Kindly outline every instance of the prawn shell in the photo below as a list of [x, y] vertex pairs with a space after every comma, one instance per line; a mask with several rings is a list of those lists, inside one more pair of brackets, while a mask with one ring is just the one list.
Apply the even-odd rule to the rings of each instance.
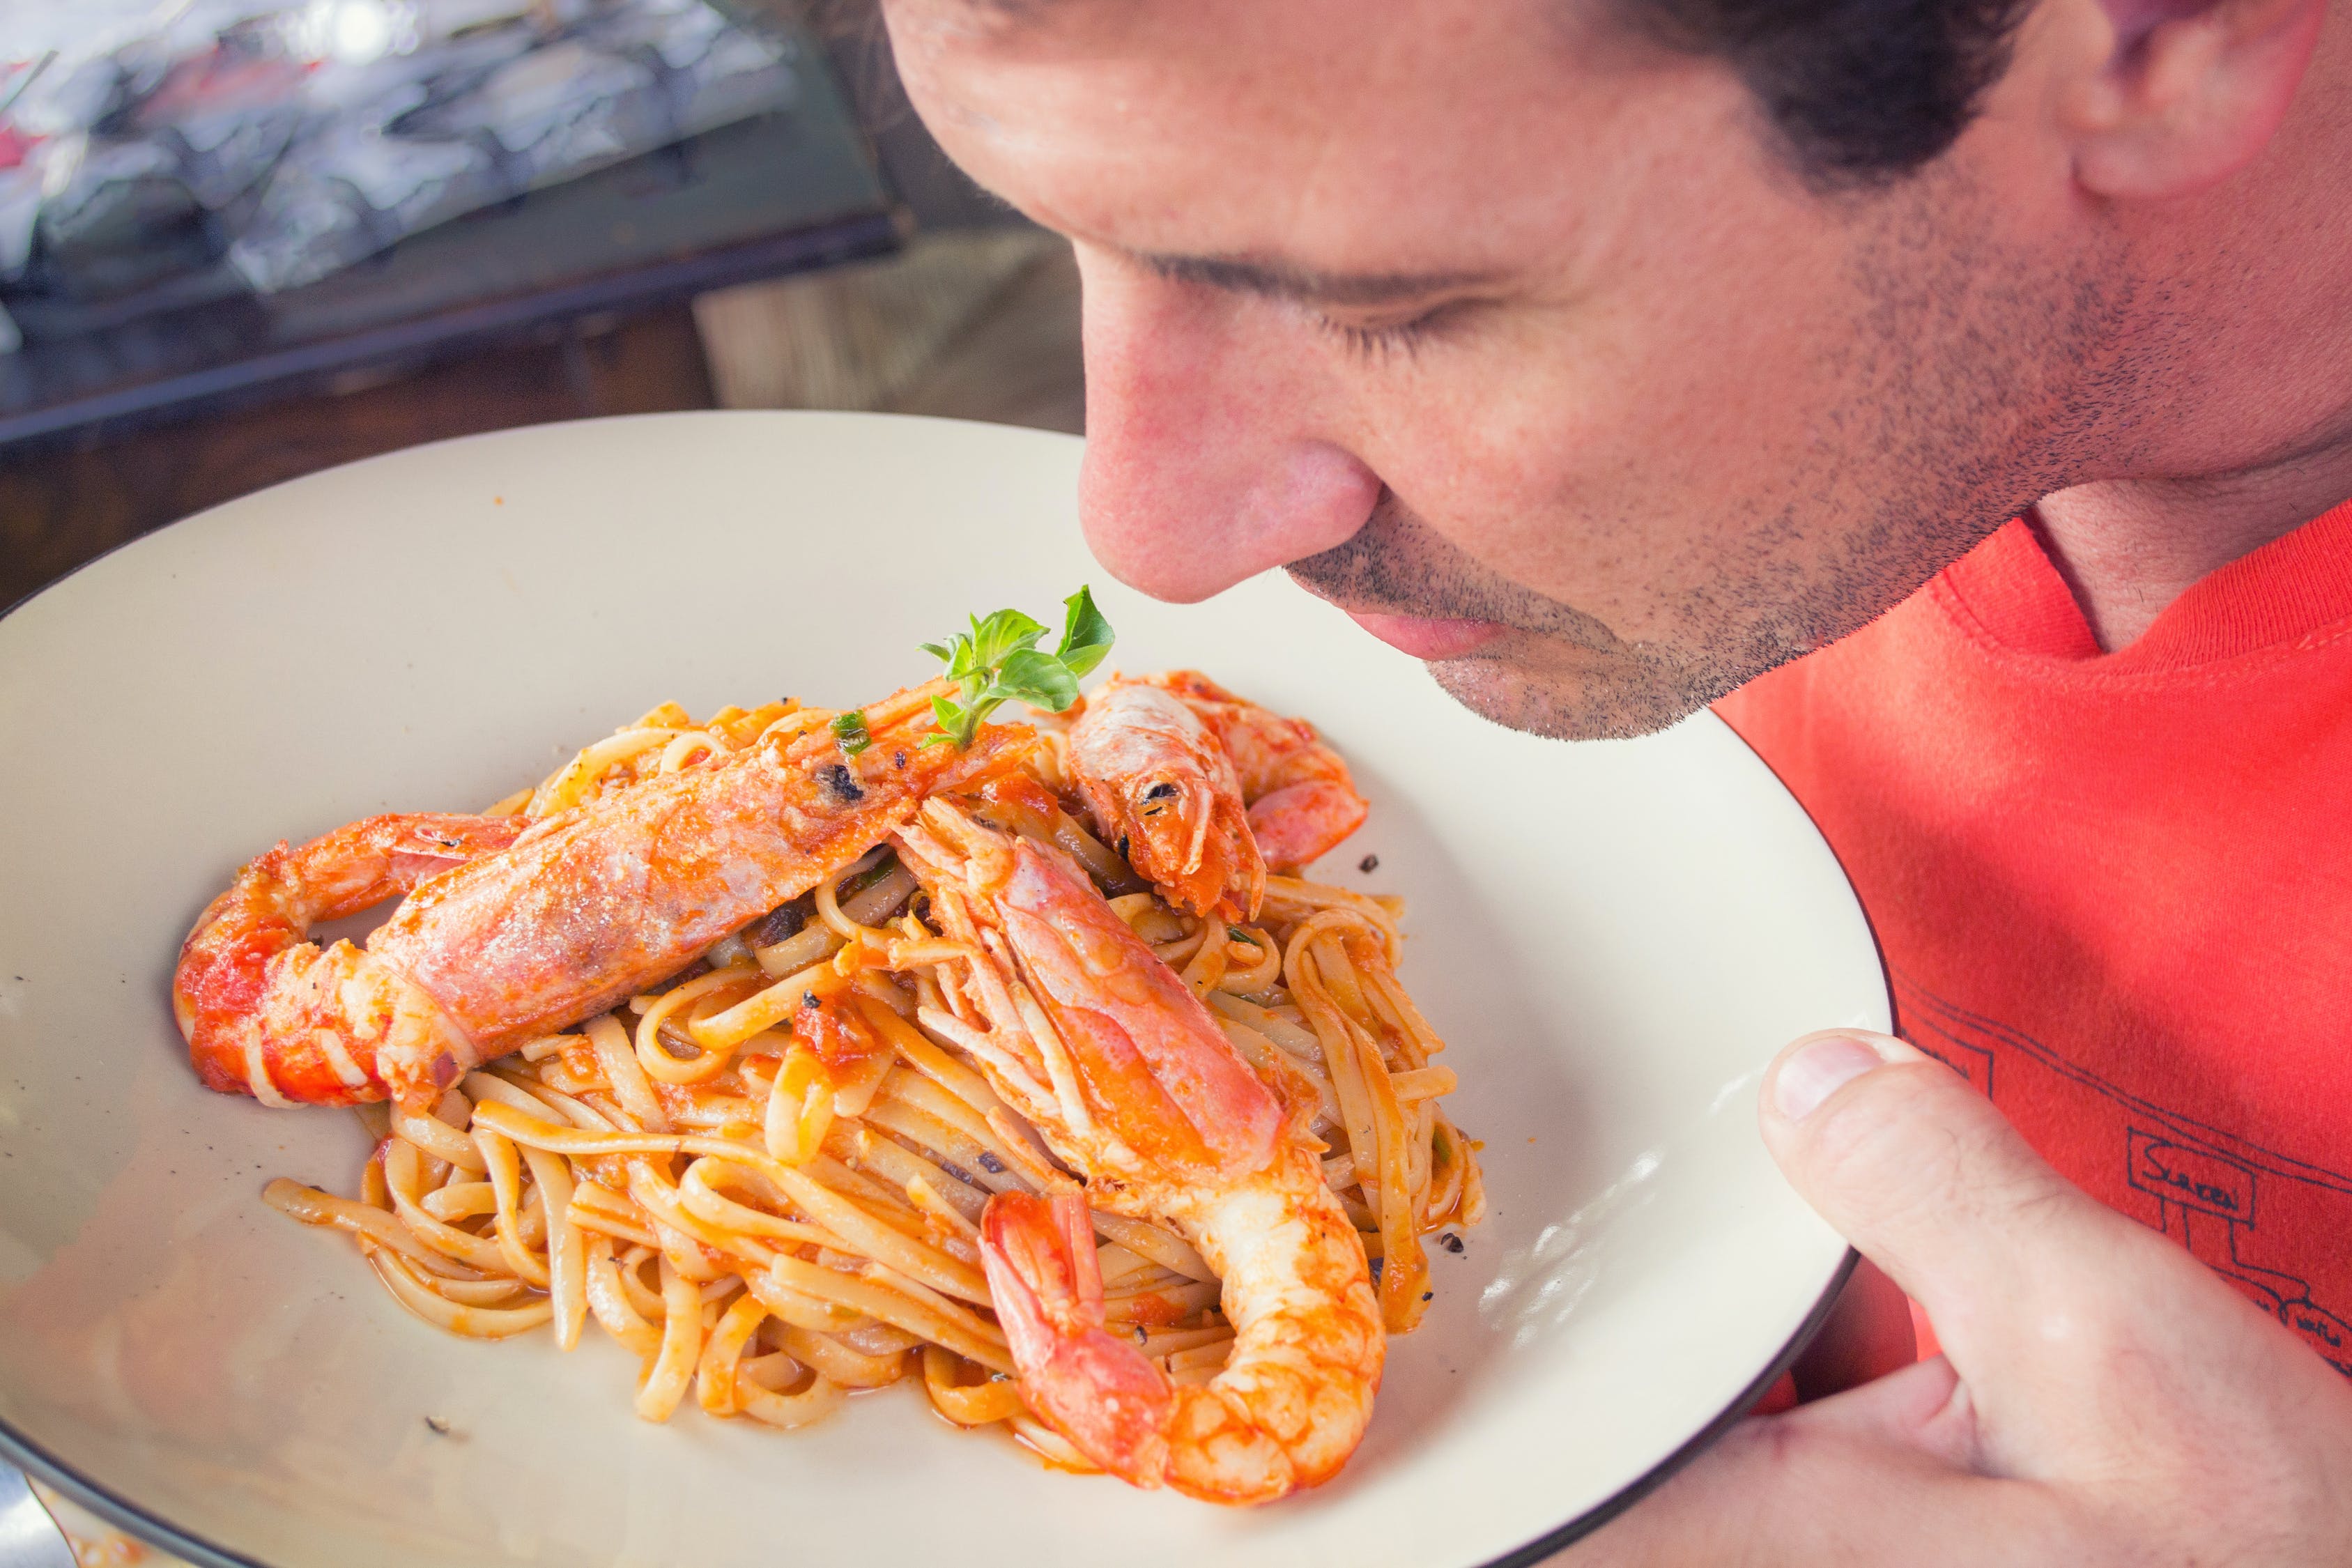
[[995, 899], [1012, 945], [1052, 1007], [1094, 1100], [1104, 1107], [1129, 1147], [1149, 1163], [1229, 1176], [1262, 1168], [1273, 1159], [1282, 1119], [1281, 1104], [1234, 1047], [1198, 998], [1071, 868], [1024, 838], [1013, 842], [1011, 869]]
[[730, 931], [802, 892], [910, 819], [929, 792], [967, 783], [1016, 758], [1030, 740], [1012, 728], [989, 727], [967, 749], [873, 746], [848, 763], [828, 744], [803, 755], [764, 745], [719, 766], [656, 776], [592, 804], [556, 829], [527, 838], [509, 853], [479, 858], [417, 890], [370, 940], [370, 952], [391, 962], [439, 1003], [479, 1048], [587, 1017], [676, 971]]

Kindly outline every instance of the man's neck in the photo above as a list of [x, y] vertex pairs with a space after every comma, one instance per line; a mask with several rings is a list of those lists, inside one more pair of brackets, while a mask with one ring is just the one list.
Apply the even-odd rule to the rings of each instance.
[[2121, 475], [2046, 495], [2031, 520], [2103, 649], [2126, 648], [2196, 582], [2352, 497], [2352, 215], [2341, 195], [2352, 152], [2352, 0], [2336, 0], [2294, 104], [2261, 157], [2224, 182], [2175, 204], [2118, 204], [2096, 210], [2127, 250], [2117, 266], [2139, 280], [2146, 311], [2123, 329], [2150, 347], [2125, 418], [2083, 468]]
[[2352, 439], [2253, 470], [2195, 479], [2104, 482], [2058, 491], [2039, 503], [2031, 521], [2103, 650], [2116, 653], [2137, 640], [2163, 611], [2197, 581], [2352, 497]]

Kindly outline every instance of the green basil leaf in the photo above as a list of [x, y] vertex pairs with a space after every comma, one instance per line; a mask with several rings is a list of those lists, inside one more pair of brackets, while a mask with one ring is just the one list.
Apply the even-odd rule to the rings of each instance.
[[[942, 695], [936, 695], [929, 700], [933, 715], [943, 735], [960, 744], [968, 742], [971, 727], [966, 718], [967, 710]], [[933, 743], [926, 739], [925, 745]]]
[[1078, 692], [1076, 679], [1059, 658], [1033, 650], [1021, 650], [1003, 660], [990, 693], [1021, 700], [1052, 712], [1065, 711], [1076, 701]]
[[971, 668], [981, 671], [993, 670], [1013, 654], [1029, 649], [1046, 634], [1048, 627], [1015, 609], [1004, 607], [975, 622], [971, 638]]
[[1090, 590], [1084, 586], [1064, 602], [1066, 610], [1058, 652], [1047, 655], [1035, 647], [1049, 628], [1014, 608], [969, 617], [970, 631], [954, 634], [947, 642], [919, 645], [947, 666], [947, 677], [958, 683], [961, 701], [939, 695], [930, 703], [940, 731], [920, 743], [970, 745], [981, 722], [1003, 701], [1019, 700], [1055, 713], [1067, 710], [1078, 698], [1077, 679], [1097, 667], [1109, 649], [1114, 633], [1091, 599]]
[[1099, 664], [1116, 640], [1113, 630], [1092, 600], [1089, 588], [1085, 585], [1065, 601], [1066, 618], [1057, 655], [1073, 678], [1083, 678]]

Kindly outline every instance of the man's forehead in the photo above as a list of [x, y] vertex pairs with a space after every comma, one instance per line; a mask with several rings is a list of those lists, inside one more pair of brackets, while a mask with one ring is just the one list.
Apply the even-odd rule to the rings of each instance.
[[1590, 176], [1602, 172], [1620, 72], [1579, 57], [1554, 21], [1553, 0], [891, 0], [887, 12], [908, 84], [933, 131], [977, 178], [1050, 226], [1216, 285], [1289, 294], [1389, 296], [1483, 269], [1479, 242], [1499, 256], [1510, 250], [1515, 222], [1556, 228], [1557, 207], [1578, 201]]

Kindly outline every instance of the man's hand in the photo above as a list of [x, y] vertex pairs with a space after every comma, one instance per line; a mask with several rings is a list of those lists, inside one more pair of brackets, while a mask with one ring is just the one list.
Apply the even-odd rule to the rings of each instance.
[[1838, 1033], [1798, 1041], [1775, 1064], [1762, 1092], [1763, 1136], [1790, 1180], [1814, 1207], [1927, 1310], [1946, 1354], [1781, 1415], [1748, 1419], [1649, 1499], [1561, 1560], [1573, 1564], [1903, 1564], [2164, 1565], [2352, 1563], [2352, 1384], [2181, 1248], [2086, 1196], [2032, 1152], [1990, 1104], [1944, 1067], [1896, 1039]]

